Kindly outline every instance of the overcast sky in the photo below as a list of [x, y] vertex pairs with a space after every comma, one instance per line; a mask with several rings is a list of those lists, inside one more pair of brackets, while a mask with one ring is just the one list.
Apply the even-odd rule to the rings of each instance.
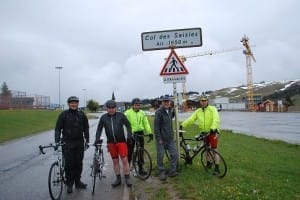
[[[269, 81], [291, 80], [300, 79], [300, 41], [299, 16], [300, 0], [254, 0], [250, 1], [230, 0], [225, 1], [215, 0], [114, 0], [105, 1], [95, 0], [82, 1], [70, 0], [0, 0], [0, 83], [6, 82], [10, 90], [24, 91], [29, 95], [34, 94], [50, 96], [52, 103], [59, 103], [59, 70], [54, 67], [60, 66], [64, 67], [60, 70], [61, 84], [61, 103], [65, 102], [68, 96], [77, 95], [82, 100], [86, 97], [97, 101], [101, 104], [111, 97], [113, 90], [118, 101], [131, 101], [133, 97], [150, 98], [173, 93], [173, 84], [164, 84], [159, 74], [164, 64], [164, 58], [169, 55], [170, 50], [142, 51], [141, 32], [191, 28], [202, 28], [202, 47], [175, 49], [178, 55], [200, 54], [206, 51], [242, 47], [240, 40], [245, 33], [250, 38], [250, 45], [256, 45], [252, 50], [257, 62], [252, 64], [254, 82]], [[185, 65], [189, 72], [186, 84], [187, 91], [195, 91], [200, 92], [247, 84], [245, 57], [240, 50], [205, 56], [191, 58], [186, 61]], [[181, 84], [177, 84], [177, 90], [181, 91]]]

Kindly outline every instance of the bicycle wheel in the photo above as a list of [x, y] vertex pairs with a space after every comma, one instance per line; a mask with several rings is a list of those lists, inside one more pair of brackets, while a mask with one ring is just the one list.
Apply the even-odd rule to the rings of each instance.
[[63, 172], [61, 168], [59, 166], [58, 162], [53, 162], [51, 166], [49, 171], [48, 180], [48, 185], [49, 193], [51, 197], [52, 200], [57, 200], [61, 198], [63, 186]]
[[151, 175], [152, 167], [152, 160], [149, 153], [146, 149], [140, 149], [136, 151], [135, 150], [133, 160], [133, 164], [137, 177], [138, 177], [143, 180], [146, 180]]
[[92, 184], [92, 194], [94, 194], [95, 190], [96, 179], [98, 174], [98, 170], [99, 166], [98, 168], [98, 163], [96, 158], [94, 158], [93, 163], [91, 167]]
[[103, 178], [103, 174], [104, 160], [103, 150], [101, 148], [99, 158], [98, 164], [99, 163], [98, 175], [100, 180]]
[[206, 172], [217, 177], [222, 178], [226, 175], [227, 171], [227, 167], [226, 163], [224, 159], [221, 155], [220, 153], [213, 149], [204, 149], [201, 153], [201, 162]]

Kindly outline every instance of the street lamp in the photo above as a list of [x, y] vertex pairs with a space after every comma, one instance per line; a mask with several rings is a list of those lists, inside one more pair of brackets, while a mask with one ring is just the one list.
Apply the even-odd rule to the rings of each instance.
[[83, 92], [84, 90], [84, 107], [86, 110], [87, 102], [87, 98], [86, 93], [87, 89], [82, 89]]
[[54, 67], [58, 70], [58, 74], [59, 78], [58, 76], [58, 81], [59, 95], [59, 107], [61, 110], [61, 96], [60, 81], [60, 71], [61, 71], [63, 67], [61, 66], [56, 66], [58, 67]]

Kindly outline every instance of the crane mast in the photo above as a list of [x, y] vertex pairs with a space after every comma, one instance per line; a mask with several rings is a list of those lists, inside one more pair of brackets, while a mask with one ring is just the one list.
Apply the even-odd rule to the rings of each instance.
[[253, 90], [253, 79], [251, 62], [252, 59], [255, 63], [256, 61], [252, 52], [250, 48], [249, 42], [249, 38], [246, 36], [244, 36], [241, 40], [242, 43], [245, 48], [243, 52], [245, 54], [246, 60], [247, 78], [247, 98], [248, 110], [251, 111], [255, 111], [254, 97]]

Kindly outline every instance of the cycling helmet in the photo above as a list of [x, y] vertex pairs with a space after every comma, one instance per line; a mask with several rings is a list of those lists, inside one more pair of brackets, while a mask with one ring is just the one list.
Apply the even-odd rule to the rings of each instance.
[[199, 99], [201, 101], [207, 101], [208, 99], [208, 97], [203, 93], [202, 93]]
[[73, 101], [75, 102], [79, 102], [79, 98], [75, 96], [70, 96], [67, 101], [69, 103]]
[[115, 108], [117, 105], [115, 101], [113, 100], [108, 100], [105, 105], [106, 105], [107, 108]]
[[140, 99], [138, 98], [134, 98], [132, 101], [132, 105], [137, 104], [141, 104], [142, 103]]

